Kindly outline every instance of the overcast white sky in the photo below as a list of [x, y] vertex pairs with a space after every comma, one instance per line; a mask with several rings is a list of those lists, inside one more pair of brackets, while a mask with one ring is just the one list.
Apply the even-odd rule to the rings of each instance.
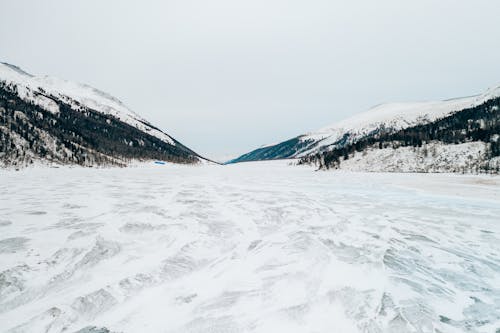
[[442, 99], [477, 93], [500, 83], [500, 1], [492, 0], [377, 0], [356, 1], [312, 0], [224, 0], [132, 1], [118, 0], [52, 1], [0, 0], [0, 61], [12, 63], [34, 74], [47, 74], [90, 84], [119, 98], [138, 113], [201, 154], [214, 158], [233, 157], [267, 143], [277, 142], [319, 128], [367, 109], [375, 104], [391, 101]]

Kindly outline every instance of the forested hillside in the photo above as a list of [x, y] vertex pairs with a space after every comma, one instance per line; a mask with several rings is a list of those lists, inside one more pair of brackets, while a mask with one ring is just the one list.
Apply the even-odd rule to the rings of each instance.
[[46, 77], [34, 77], [14, 66], [0, 63], [0, 167], [21, 167], [36, 163], [76, 164], [86, 166], [111, 165], [123, 166], [132, 161], [158, 159], [178, 163], [196, 163], [201, 160], [198, 155], [129, 110], [118, 100], [91, 87], [62, 80], [57, 80]]
[[403, 147], [414, 147], [413, 151], [426, 157], [435, 153], [435, 149], [429, 153], [427, 145], [431, 144], [434, 148], [436, 144], [449, 145], [457, 145], [474, 142], [485, 143], [480, 159], [469, 165], [467, 169], [451, 167], [448, 171], [459, 172], [469, 172], [473, 171], [496, 172], [500, 171], [500, 125], [500, 98], [495, 98], [487, 101], [478, 106], [468, 108], [433, 122], [403, 129], [394, 133], [388, 132], [382, 128], [377, 132], [351, 143], [340, 141], [334, 144], [331, 150], [305, 156], [300, 159], [300, 163], [313, 163], [318, 165], [320, 169], [340, 168], [344, 161], [348, 160], [356, 154], [366, 154], [366, 150], [381, 149], [399, 149]]

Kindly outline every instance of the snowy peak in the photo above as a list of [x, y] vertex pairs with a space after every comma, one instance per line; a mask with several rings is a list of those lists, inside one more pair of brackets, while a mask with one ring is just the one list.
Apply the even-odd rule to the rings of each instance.
[[480, 104], [488, 100], [489, 100], [500, 97], [500, 86], [494, 86], [496, 87], [491, 87], [486, 90], [483, 94], [476, 96], [477, 97], [476, 101], [476, 105]]
[[439, 101], [413, 102], [386, 103], [375, 106], [367, 111], [353, 116], [302, 136], [301, 140], [320, 140], [328, 137], [332, 141], [338, 140], [346, 132], [357, 133], [361, 135], [366, 134], [382, 126], [387, 129], [391, 129], [398, 130], [419, 124], [431, 122], [449, 115], [455, 112], [468, 108], [480, 105], [486, 101], [500, 96], [500, 86], [488, 89], [485, 93], [478, 95]]
[[73, 109], [78, 110], [84, 107], [106, 114], [111, 115], [132, 126], [138, 129], [156, 137], [169, 144], [176, 145], [175, 141], [168, 135], [150, 124], [123, 104], [120, 100], [106, 93], [87, 85], [49, 76], [34, 76], [13, 65], [4, 63], [0, 63], [0, 81], [5, 82], [8, 86], [13, 87], [17, 90], [21, 98], [43, 107], [48, 107], [51, 112], [59, 112], [46, 98], [55, 98], [72, 106]]
[[[0, 66], [9, 68], [10, 69], [13, 71], [17, 72], [18, 74], [30, 77], [32, 77], [34, 76], [24, 71], [20, 68], [19, 67], [8, 63], [0, 62]], [[1, 67], [0, 69], [1, 71]]]

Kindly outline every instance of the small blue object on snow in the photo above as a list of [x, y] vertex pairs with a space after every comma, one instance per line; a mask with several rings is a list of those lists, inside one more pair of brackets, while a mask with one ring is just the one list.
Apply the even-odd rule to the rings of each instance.
[[166, 163], [167, 162], [160, 161], [156, 161], [153, 163], [161, 165], [165, 165]]

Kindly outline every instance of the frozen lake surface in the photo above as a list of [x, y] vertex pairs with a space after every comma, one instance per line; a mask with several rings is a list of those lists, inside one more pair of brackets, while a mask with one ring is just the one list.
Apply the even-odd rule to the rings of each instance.
[[162, 165], [122, 169], [33, 169], [16, 172], [0, 171], [0, 332], [75, 332], [87, 327], [86, 332], [98, 332], [88, 326], [104, 327], [116, 332], [500, 332], [500, 177], [415, 174], [374, 174], [314, 171], [306, 167], [291, 167], [282, 162], [197, 167]]

